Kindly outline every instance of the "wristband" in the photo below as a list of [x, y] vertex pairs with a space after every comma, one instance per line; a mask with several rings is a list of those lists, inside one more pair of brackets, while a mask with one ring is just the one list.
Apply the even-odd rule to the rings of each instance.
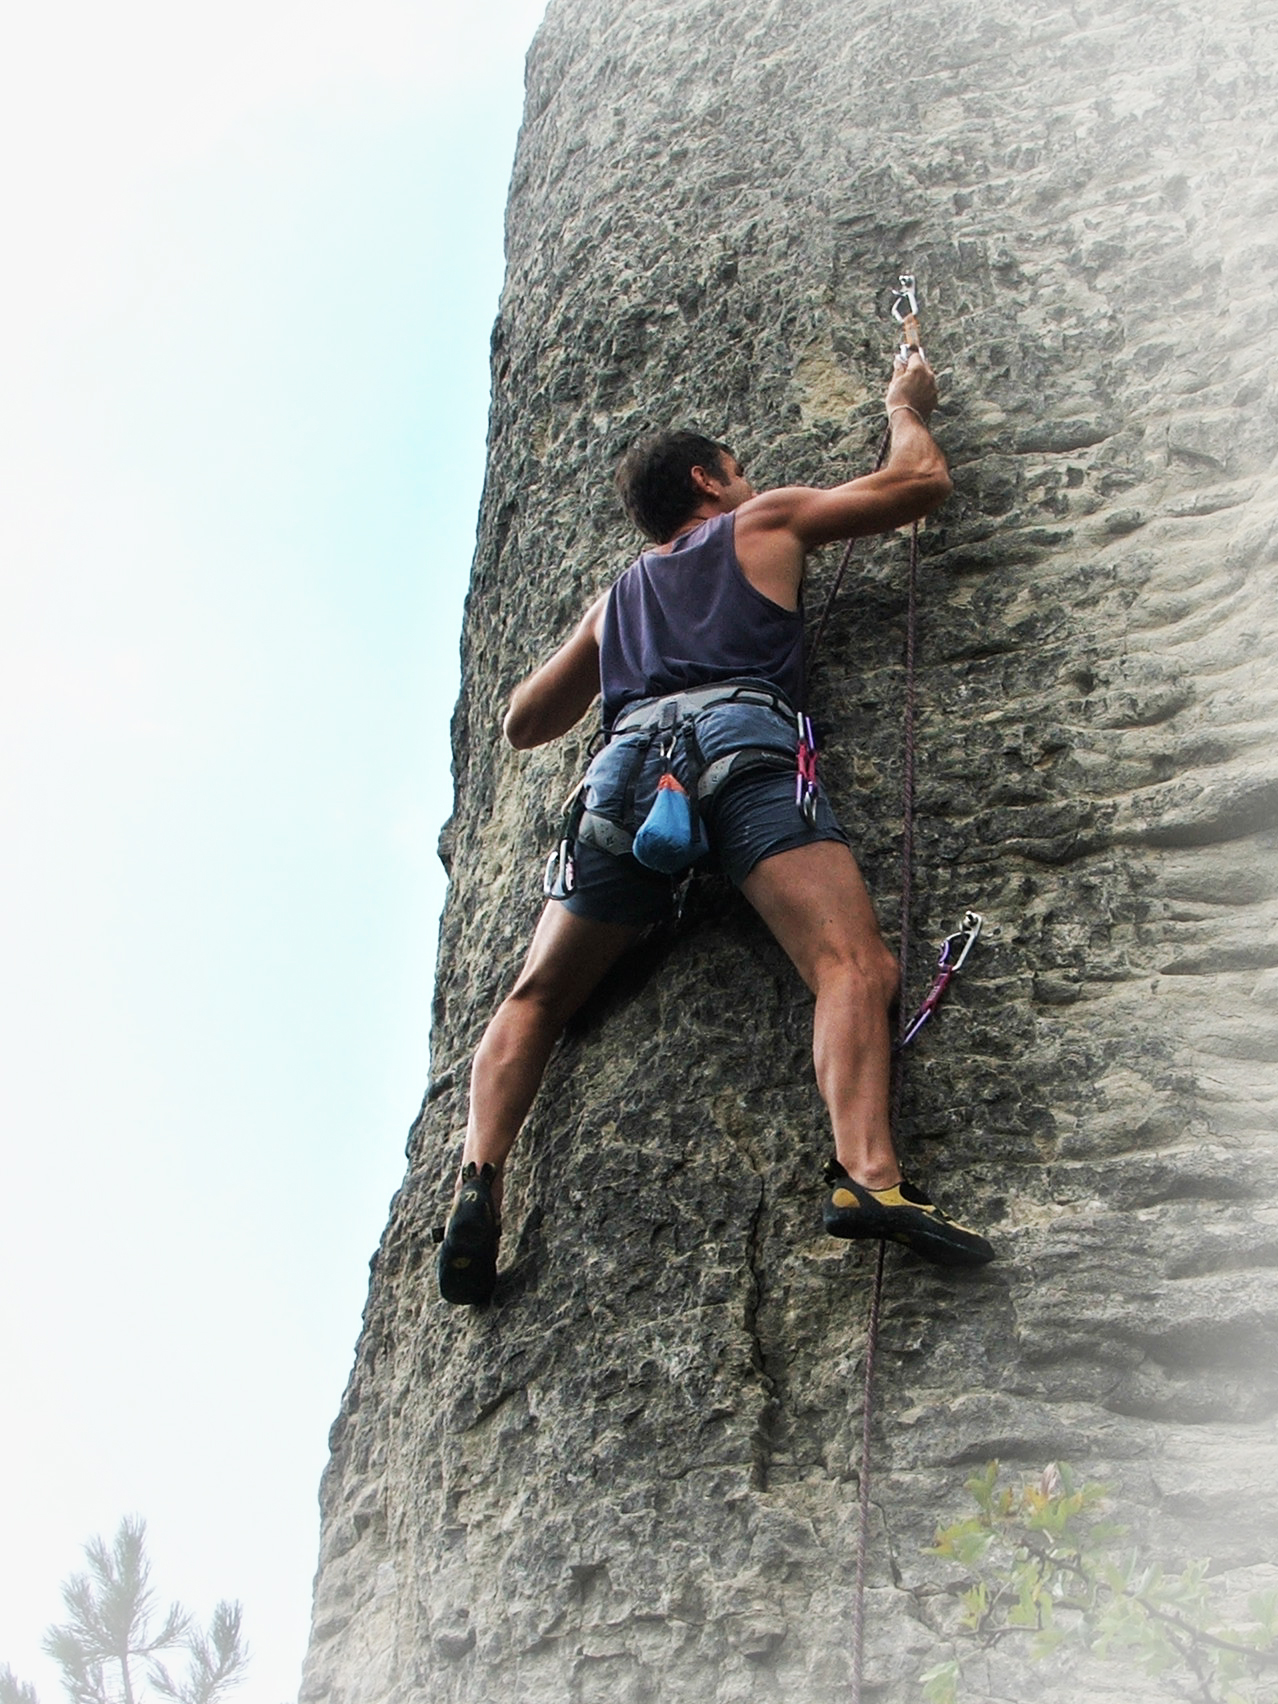
[[901, 404], [891, 406], [887, 411], [887, 415], [890, 427], [892, 415], [896, 412], [902, 410], [906, 410], [914, 414], [921, 424], [927, 427], [927, 421], [918, 410], [911, 405]]

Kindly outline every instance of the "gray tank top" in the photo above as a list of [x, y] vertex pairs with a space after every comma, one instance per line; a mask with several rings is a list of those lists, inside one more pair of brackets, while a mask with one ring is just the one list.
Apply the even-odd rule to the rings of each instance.
[[749, 583], [738, 564], [734, 544], [734, 514], [714, 517], [677, 540], [669, 553], [649, 552], [639, 557], [612, 586], [605, 612], [600, 664], [604, 727], [609, 728], [625, 704], [719, 681], [747, 678], [764, 681], [778, 689], [797, 709], [804, 705], [803, 612], [779, 606]]

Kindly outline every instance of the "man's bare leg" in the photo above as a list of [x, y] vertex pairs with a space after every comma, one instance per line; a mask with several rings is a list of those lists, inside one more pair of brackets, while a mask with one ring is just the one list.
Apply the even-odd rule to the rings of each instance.
[[839, 842], [819, 842], [773, 855], [757, 864], [742, 884], [742, 891], [765, 922], [815, 996], [813, 1051], [817, 1083], [830, 1115], [837, 1158], [849, 1175], [870, 1188], [886, 1188], [902, 1177], [890, 1132], [889, 1087], [891, 1064], [889, 1009], [897, 991], [898, 967], [882, 939], [867, 890], [850, 850]]
[[441, 1296], [451, 1304], [483, 1305], [491, 1301], [496, 1283], [503, 1167], [538, 1090], [551, 1052], [565, 1025], [621, 953], [641, 932], [636, 928], [581, 919], [553, 900], [544, 910], [526, 960], [514, 987], [489, 1023], [472, 1064], [468, 1128], [453, 1209], [443, 1232], [437, 1271]]
[[526, 960], [514, 986], [489, 1023], [472, 1063], [468, 1125], [462, 1163], [492, 1164], [497, 1174], [493, 1197], [499, 1206], [502, 1169], [535, 1097], [552, 1050], [566, 1024], [627, 947], [642, 933], [637, 927], [594, 921], [576, 916], [561, 903], [551, 900], [543, 911]]
[[898, 968], [881, 939], [869, 897], [850, 851], [838, 842], [822, 842], [774, 855], [757, 865], [741, 886], [815, 994], [814, 1057], [818, 1082], [833, 1124], [837, 1158], [847, 1177], [833, 1176], [823, 1215], [827, 1231], [838, 1237], [866, 1237], [900, 1242], [930, 1260], [947, 1265], [976, 1266], [995, 1258], [995, 1250], [980, 1234], [954, 1221], [913, 1185], [903, 1181], [891, 1137], [889, 1103], [891, 1060], [888, 1014], [897, 990]]

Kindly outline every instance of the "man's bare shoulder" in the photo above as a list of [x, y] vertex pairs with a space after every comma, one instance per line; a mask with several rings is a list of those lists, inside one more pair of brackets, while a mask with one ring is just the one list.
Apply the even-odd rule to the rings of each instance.
[[783, 487], [756, 495], [743, 502], [735, 511], [734, 542], [738, 563], [747, 580], [760, 592], [783, 608], [796, 609], [803, 570], [804, 552], [793, 521], [810, 489], [803, 487]]
[[740, 533], [744, 522], [746, 530], [765, 531], [789, 526], [806, 501], [810, 500], [817, 488], [808, 486], [792, 485], [768, 490], [754, 495], [741, 504], [736, 511], [736, 530]]

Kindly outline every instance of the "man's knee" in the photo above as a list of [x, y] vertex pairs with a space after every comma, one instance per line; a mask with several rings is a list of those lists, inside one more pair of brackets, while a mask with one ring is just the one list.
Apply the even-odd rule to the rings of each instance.
[[899, 992], [900, 978], [898, 962], [881, 940], [843, 945], [830, 949], [817, 964], [817, 985], [828, 978], [841, 983], [858, 997], [886, 1009], [891, 1007]]
[[552, 1016], [555, 1001], [552, 988], [546, 979], [534, 973], [521, 975], [505, 998], [503, 1005], [514, 1015], [535, 1019]]
[[556, 974], [543, 965], [531, 964], [522, 970], [504, 1003], [512, 1012], [525, 1020], [559, 1029], [566, 1024], [585, 996], [577, 981], [570, 976]]
[[875, 941], [873, 949], [859, 955], [859, 970], [872, 992], [873, 998], [888, 1009], [897, 998], [900, 986], [900, 971], [897, 959], [881, 941]]
[[899, 997], [901, 982], [899, 960], [880, 941], [876, 961], [875, 973], [884, 1006], [890, 1007]]

